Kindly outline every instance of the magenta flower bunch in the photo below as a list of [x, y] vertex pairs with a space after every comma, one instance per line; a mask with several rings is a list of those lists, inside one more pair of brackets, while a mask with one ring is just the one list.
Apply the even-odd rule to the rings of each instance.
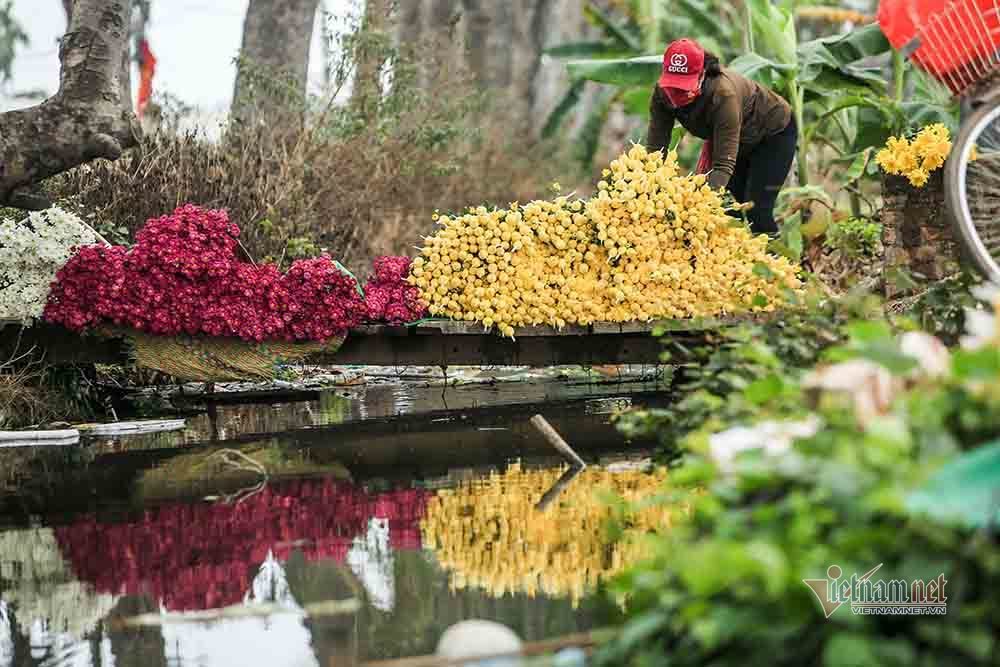
[[240, 338], [246, 340], [322, 341], [345, 332], [365, 319], [368, 310], [353, 278], [340, 270], [328, 256], [296, 261], [284, 275], [273, 264], [254, 265], [238, 257], [238, 228], [223, 210], [208, 210], [188, 204], [163, 217], [149, 220], [137, 234], [135, 247], [85, 246], [58, 272], [45, 308], [44, 319], [77, 330], [108, 323], [158, 335], [197, 334]]
[[412, 260], [407, 257], [384, 256], [374, 259], [374, 272], [366, 284], [365, 291], [369, 320], [397, 325], [415, 321], [425, 316], [427, 308], [420, 298], [419, 290], [408, 282]]

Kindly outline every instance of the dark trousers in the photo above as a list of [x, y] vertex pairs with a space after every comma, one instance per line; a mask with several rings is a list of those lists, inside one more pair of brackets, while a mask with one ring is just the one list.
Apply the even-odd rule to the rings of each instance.
[[755, 234], [765, 233], [772, 235], [777, 234], [777, 225], [774, 218], [774, 208], [777, 197], [787, 177], [796, 153], [798, 132], [794, 117], [785, 129], [777, 134], [767, 137], [754, 146], [741, 146], [728, 187], [729, 191], [739, 203], [753, 202], [754, 206], [747, 214], [752, 230]]

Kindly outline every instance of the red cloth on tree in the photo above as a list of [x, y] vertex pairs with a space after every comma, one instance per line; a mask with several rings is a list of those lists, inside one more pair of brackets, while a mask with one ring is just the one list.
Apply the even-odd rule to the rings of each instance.
[[138, 94], [137, 111], [137, 115], [141, 117], [151, 97], [152, 89], [152, 80], [155, 73], [156, 60], [146, 40], [142, 40], [139, 47], [140, 53], [140, 81]]

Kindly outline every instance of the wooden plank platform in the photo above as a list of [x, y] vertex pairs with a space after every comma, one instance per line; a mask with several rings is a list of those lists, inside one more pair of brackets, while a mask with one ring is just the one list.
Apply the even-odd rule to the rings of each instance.
[[[662, 342], [652, 334], [667, 332], [671, 338], [692, 341], [702, 339], [707, 332], [751, 321], [750, 317], [658, 321], [646, 323], [597, 323], [587, 326], [568, 326], [559, 330], [549, 327], [524, 327], [515, 329], [514, 338], [506, 338], [485, 330], [479, 324], [450, 321], [426, 321], [408, 326], [369, 325], [352, 330], [343, 346], [335, 353], [322, 353], [308, 358], [308, 363], [336, 365], [403, 366], [538, 366], [628, 364], [661, 364]], [[0, 321], [0, 359], [6, 359], [33, 346], [44, 351], [48, 363], [87, 363], [122, 364], [128, 361], [122, 340], [73, 333], [61, 327], [41, 323], [25, 329], [15, 322]]]

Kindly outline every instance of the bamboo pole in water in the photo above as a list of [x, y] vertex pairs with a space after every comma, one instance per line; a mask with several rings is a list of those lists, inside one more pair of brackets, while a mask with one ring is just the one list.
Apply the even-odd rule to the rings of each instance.
[[574, 466], [582, 469], [586, 468], [586, 464], [547, 421], [542, 415], [537, 414], [529, 420], [533, 426], [541, 433], [552, 446], [556, 449]]

